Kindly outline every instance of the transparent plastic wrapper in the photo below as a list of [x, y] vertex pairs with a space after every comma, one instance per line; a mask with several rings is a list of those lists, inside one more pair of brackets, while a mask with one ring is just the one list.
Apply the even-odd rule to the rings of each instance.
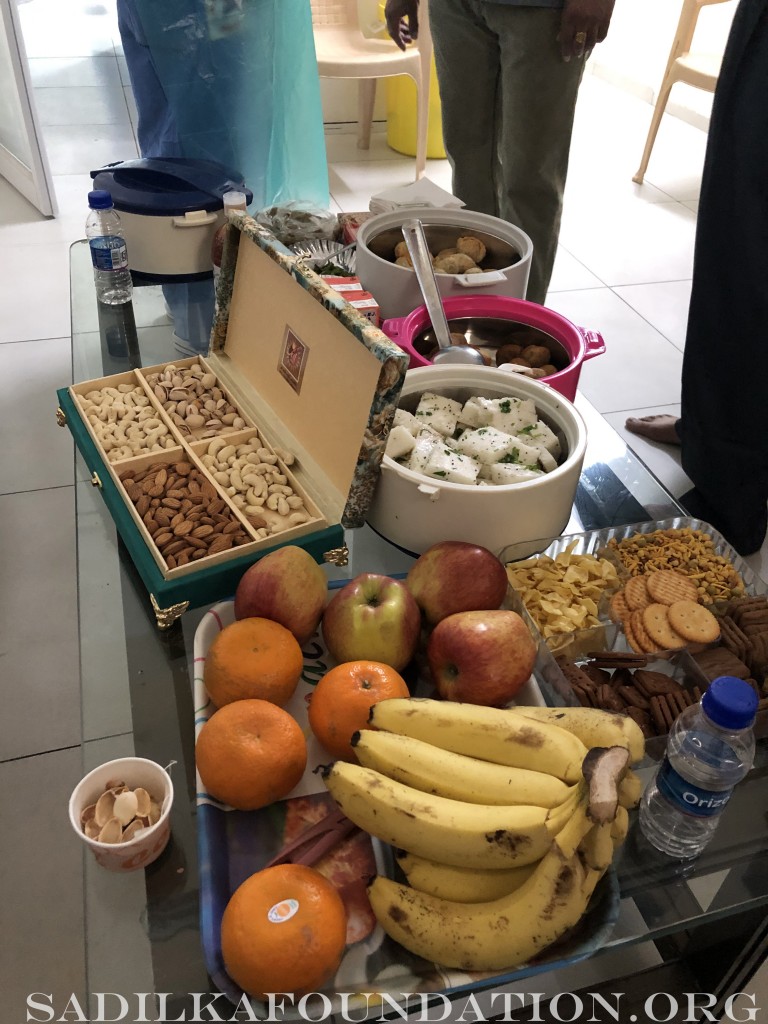
[[175, 126], [180, 153], [188, 157], [214, 160], [239, 170], [253, 193], [255, 208], [299, 198], [324, 207], [328, 202], [328, 182], [322, 114], [310, 6], [303, 0], [135, 0], [121, 0], [138, 18], [153, 70], [166, 97]]
[[257, 212], [255, 218], [259, 224], [266, 228], [284, 244], [289, 246], [299, 242], [315, 239], [333, 239], [338, 227], [338, 219], [336, 214], [330, 211], [299, 200], [277, 205], [272, 205]]

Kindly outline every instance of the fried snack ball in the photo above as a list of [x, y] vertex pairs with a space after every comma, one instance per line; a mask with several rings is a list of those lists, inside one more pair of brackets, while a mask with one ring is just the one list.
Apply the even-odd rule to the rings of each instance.
[[447, 248], [440, 250], [437, 254], [435, 258], [437, 260], [442, 260], [443, 258], [457, 254], [460, 251], [454, 247], [452, 248]]
[[522, 351], [522, 346], [512, 343], [508, 343], [499, 347], [496, 353], [496, 365], [499, 366], [519, 357]]
[[541, 367], [551, 361], [551, 354], [548, 348], [542, 345], [528, 345], [522, 351], [521, 355], [528, 363], [532, 367]]
[[530, 376], [534, 379], [540, 379], [547, 376], [547, 375], [543, 368], [537, 367], [530, 367]]
[[544, 375], [547, 376], [557, 373], [558, 371], [557, 367], [550, 363], [548, 363], [540, 368], [544, 371]]
[[451, 274], [462, 274], [469, 270], [469, 268], [475, 266], [474, 262], [468, 255], [461, 253], [457, 253], [435, 261], [435, 269]]
[[395, 261], [395, 265], [411, 268], [413, 265], [409, 255], [406, 254], [398, 257]]
[[465, 272], [467, 274], [480, 274], [484, 273], [483, 269], [478, 266], [468, 268]]
[[457, 239], [456, 246], [459, 252], [465, 253], [471, 257], [475, 263], [480, 263], [486, 255], [486, 247], [481, 240], [473, 236], [462, 236]]
[[397, 243], [394, 250], [394, 256], [396, 260], [401, 257], [408, 256], [409, 254], [407, 245], [404, 240]]

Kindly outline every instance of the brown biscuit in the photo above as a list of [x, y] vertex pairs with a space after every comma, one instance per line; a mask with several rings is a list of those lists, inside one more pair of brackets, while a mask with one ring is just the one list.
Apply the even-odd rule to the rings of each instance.
[[685, 647], [686, 641], [670, 624], [668, 613], [669, 606], [658, 603], [651, 603], [643, 612], [643, 623], [650, 637], [657, 643], [660, 650], [677, 650]]
[[697, 601], [698, 595], [696, 585], [691, 579], [672, 570], [660, 570], [645, 575], [646, 584], [650, 597], [653, 602], [669, 605], [675, 601], [684, 599]]
[[625, 712], [640, 728], [643, 734], [646, 739], [651, 738], [655, 735], [655, 731], [649, 712], [636, 707], [628, 707]]
[[730, 616], [724, 615], [719, 619], [721, 632], [721, 642], [724, 647], [746, 663], [748, 659], [750, 651], [750, 643], [748, 638], [740, 628]]
[[580, 667], [583, 672], [598, 686], [611, 683], [611, 673], [605, 669], [596, 666], [592, 664], [586, 664]]
[[633, 576], [627, 582], [624, 587], [624, 596], [627, 604], [631, 610], [641, 610], [651, 603], [644, 576]]
[[706, 608], [693, 601], [681, 600], [670, 605], [668, 609], [669, 623], [673, 630], [688, 641], [699, 643], [711, 643], [718, 639], [720, 633], [720, 629], [717, 618]]
[[621, 686], [616, 688], [616, 692], [622, 697], [628, 706], [638, 708], [645, 711], [649, 710], [650, 706], [649, 701], [633, 686]]
[[744, 679], [750, 678], [751, 672], [749, 667], [724, 648], [719, 647], [712, 649], [708, 649], [693, 655], [693, 659], [703, 673], [710, 681], [722, 675], [732, 675]]
[[604, 683], [598, 689], [597, 696], [599, 705], [603, 710], [620, 712], [624, 710], [625, 706], [624, 702], [618, 695], [610, 684]]
[[571, 686], [592, 687], [595, 686], [589, 676], [571, 659], [563, 655], [555, 657], [556, 663]]
[[650, 653], [658, 650], [658, 646], [650, 636], [645, 628], [643, 621], [643, 612], [639, 610], [631, 611], [630, 620], [632, 632], [638, 643], [645, 652]]
[[677, 715], [672, 711], [665, 695], [661, 695], [651, 699], [650, 706], [650, 713], [660, 735], [661, 734], [667, 733], [671, 727]]
[[626, 667], [619, 667], [614, 670], [611, 678], [611, 682], [614, 687], [621, 686], [631, 686], [633, 682], [633, 671]]
[[663, 673], [647, 670], [637, 670], [634, 674], [634, 684], [638, 690], [648, 698], [681, 690], [680, 684], [670, 676]]

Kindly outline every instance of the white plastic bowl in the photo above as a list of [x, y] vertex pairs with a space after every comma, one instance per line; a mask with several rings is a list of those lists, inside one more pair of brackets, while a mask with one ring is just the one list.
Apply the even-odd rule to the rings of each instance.
[[[174, 793], [170, 774], [158, 764], [145, 758], [127, 757], [107, 762], [88, 773], [74, 789], [69, 802], [69, 817], [72, 828], [91, 851], [100, 865], [111, 871], [126, 872], [143, 868], [158, 858], [167, 845], [170, 835], [170, 814]], [[131, 788], [143, 787], [161, 806], [160, 820], [129, 841], [118, 844], [103, 843], [85, 836], [81, 824], [81, 812], [95, 802], [105, 790], [107, 782], [120, 779]]]

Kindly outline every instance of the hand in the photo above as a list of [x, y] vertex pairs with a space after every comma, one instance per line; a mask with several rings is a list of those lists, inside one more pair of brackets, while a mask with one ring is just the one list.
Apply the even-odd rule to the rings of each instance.
[[385, 17], [388, 33], [393, 40], [401, 50], [405, 50], [407, 45], [418, 37], [418, 14], [419, 0], [386, 0], [385, 7]]
[[589, 54], [596, 44], [603, 41], [607, 34], [614, 5], [614, 0], [565, 0], [558, 37], [560, 43], [563, 59], [567, 61], [574, 57], [580, 58]]

